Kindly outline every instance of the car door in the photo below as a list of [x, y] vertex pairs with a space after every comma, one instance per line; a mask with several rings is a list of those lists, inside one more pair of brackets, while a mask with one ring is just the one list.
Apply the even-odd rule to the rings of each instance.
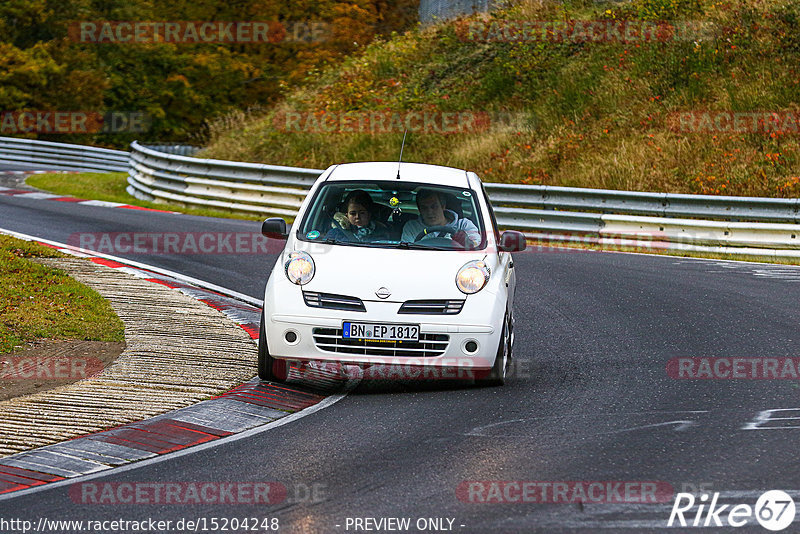
[[500, 232], [497, 225], [496, 217], [487, 193], [482, 183], [480, 185], [490, 220], [491, 228], [491, 232], [493, 233], [496, 246], [491, 253], [496, 254], [500, 272], [504, 280], [507, 291], [507, 311], [511, 312], [513, 308], [516, 283], [516, 278], [513, 258], [510, 252], [501, 251], [499, 247], [500, 239]]

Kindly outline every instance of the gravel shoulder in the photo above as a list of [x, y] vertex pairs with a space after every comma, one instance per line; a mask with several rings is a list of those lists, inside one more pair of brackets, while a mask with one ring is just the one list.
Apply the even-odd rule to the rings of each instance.
[[246, 332], [220, 312], [176, 290], [83, 259], [59, 258], [38, 260], [45, 264], [66, 271], [70, 276], [94, 289], [108, 300], [125, 325], [126, 348], [111, 365], [92, 377], [47, 391], [0, 402], [0, 457], [9, 455], [147, 418], [175, 409], [188, 406], [226, 391], [253, 377], [256, 372], [256, 344]]

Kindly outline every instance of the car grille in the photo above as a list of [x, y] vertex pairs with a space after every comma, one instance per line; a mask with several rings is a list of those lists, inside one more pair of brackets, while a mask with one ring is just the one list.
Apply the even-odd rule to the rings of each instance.
[[303, 295], [306, 304], [311, 307], [365, 312], [366, 310], [362, 300], [358, 298], [349, 296], [326, 293], [308, 292], [304, 291]]
[[459, 314], [465, 301], [463, 300], [411, 300], [403, 303], [398, 312], [401, 314]]
[[348, 339], [342, 338], [342, 328], [313, 328], [313, 335], [315, 344], [318, 349], [327, 352], [389, 357], [393, 356], [412, 357], [434, 357], [444, 354], [449, 343], [449, 336], [445, 334], [435, 334], [421, 333], [419, 342], [402, 341], [387, 341], [373, 342], [357, 339]]

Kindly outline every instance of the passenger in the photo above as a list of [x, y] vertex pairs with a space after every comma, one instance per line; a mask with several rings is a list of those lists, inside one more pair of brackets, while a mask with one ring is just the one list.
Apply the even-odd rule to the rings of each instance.
[[346, 213], [335, 213], [334, 218], [334, 227], [325, 238], [340, 241], [371, 241], [388, 239], [388, 226], [373, 218], [377, 208], [370, 195], [362, 190], [354, 190], [347, 195], [343, 203], [346, 209]]
[[428, 189], [420, 189], [416, 196], [416, 200], [420, 215], [420, 218], [406, 222], [403, 229], [401, 241], [406, 242], [413, 242], [419, 233], [435, 226], [448, 226], [453, 228], [455, 232], [441, 231], [434, 231], [431, 235], [435, 237], [448, 237], [459, 243], [466, 248], [476, 248], [482, 240], [479, 230], [471, 220], [464, 218], [459, 218], [456, 212], [445, 208], [445, 202], [442, 197], [437, 191]]

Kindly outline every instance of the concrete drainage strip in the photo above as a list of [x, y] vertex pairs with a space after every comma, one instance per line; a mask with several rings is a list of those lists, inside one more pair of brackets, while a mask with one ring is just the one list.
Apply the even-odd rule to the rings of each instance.
[[[106, 259], [89, 257], [37, 260], [65, 271], [107, 298], [125, 325], [126, 349], [114, 363], [97, 375], [53, 390], [0, 402], [0, 495], [92, 473], [194, 446], [265, 425], [315, 404], [344, 385], [343, 380], [324, 371], [304, 370], [305, 385], [276, 385], [255, 379], [260, 309], [219, 293], [191, 285], [173, 278]], [[64, 252], [81, 255], [65, 248]]]

